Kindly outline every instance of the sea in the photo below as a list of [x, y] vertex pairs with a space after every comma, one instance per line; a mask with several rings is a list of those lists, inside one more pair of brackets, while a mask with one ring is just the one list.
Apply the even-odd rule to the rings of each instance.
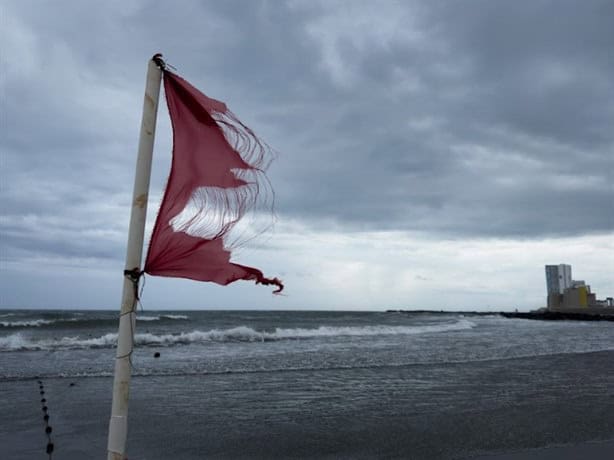
[[[273, 311], [163, 311], [139, 310], [134, 333], [128, 458], [158, 459], [239, 458], [479, 458], [567, 445], [614, 440], [614, 327], [612, 322], [544, 321], [504, 318], [496, 314], [429, 312]], [[105, 452], [118, 321], [118, 311], [66, 310], [0, 310], [0, 458], [47, 458], [39, 390], [45, 389], [45, 403], [52, 423], [53, 458], [102, 458]]]

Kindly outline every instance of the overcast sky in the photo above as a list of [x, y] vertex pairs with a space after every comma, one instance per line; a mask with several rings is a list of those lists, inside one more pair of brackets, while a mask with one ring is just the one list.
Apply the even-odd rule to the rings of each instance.
[[[280, 154], [268, 172], [277, 196], [277, 222], [272, 232], [234, 255], [237, 262], [261, 268], [269, 276], [280, 276], [286, 284], [286, 296], [272, 296], [269, 288], [241, 281], [224, 288], [208, 283], [147, 277], [143, 301], [145, 308], [292, 308], [361, 309], [412, 308], [530, 309], [545, 305], [545, 264], [571, 263], [575, 279], [585, 279], [601, 299], [614, 293], [614, 1], [311, 1], [63, 1], [5, 0], [0, 3], [0, 193], [1, 307], [118, 308], [147, 59], [160, 51], [179, 73], [208, 95], [222, 100]], [[150, 231], [168, 171], [172, 141], [166, 105], [161, 101], [150, 198]]]

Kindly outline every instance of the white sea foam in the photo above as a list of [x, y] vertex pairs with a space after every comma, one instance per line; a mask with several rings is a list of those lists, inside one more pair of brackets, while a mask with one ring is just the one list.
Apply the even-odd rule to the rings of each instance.
[[27, 340], [23, 338], [21, 334], [17, 333], [18, 334], [14, 334], [4, 337], [0, 337], [0, 351], [7, 351], [24, 349], [30, 344]]
[[166, 315], [154, 316], [141, 315], [137, 315], [137, 320], [142, 321], [148, 321], [171, 320], [187, 320], [189, 316], [183, 315], [175, 315], [170, 314]]
[[0, 326], [5, 327], [38, 327], [55, 322], [54, 320], [35, 319], [37, 320], [29, 320], [7, 321], [0, 321]]
[[160, 320], [160, 317], [158, 316], [145, 316], [137, 315], [137, 317], [136, 319], [140, 321], [155, 321]]
[[189, 317], [185, 315], [168, 314], [166, 315], [161, 315], [161, 318], [176, 320], [185, 320], [189, 319]]
[[33, 340], [24, 336], [20, 333], [16, 333], [5, 337], [0, 337], [0, 351], [31, 350], [79, 349], [86, 348], [97, 348], [113, 346], [116, 342], [117, 338], [117, 334], [107, 334], [98, 338], [82, 339], [78, 337], [63, 337], [59, 339], [53, 339]]
[[[475, 323], [465, 320], [461, 320], [455, 323], [435, 325], [415, 326], [388, 326], [384, 325], [368, 326], [350, 326], [344, 327], [322, 326], [314, 329], [296, 328], [290, 328], [286, 329], [278, 328], [271, 332], [257, 331], [246, 326], [241, 326], [224, 330], [216, 329], [205, 331], [197, 330], [175, 334], [164, 334], [136, 333], [135, 338], [135, 344], [140, 345], [173, 346], [171, 345], [212, 342], [260, 342], [342, 336], [408, 335], [451, 331], [475, 328]], [[4, 337], [0, 337], [0, 351], [31, 350], [81, 349], [113, 347], [116, 343], [118, 334], [110, 333], [95, 338], [65, 337], [57, 339], [48, 339], [34, 340], [17, 333]]]

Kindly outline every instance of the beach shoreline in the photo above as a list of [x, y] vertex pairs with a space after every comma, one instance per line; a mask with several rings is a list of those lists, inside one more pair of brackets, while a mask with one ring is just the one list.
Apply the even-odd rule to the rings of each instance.
[[[425, 364], [386, 369], [318, 370], [299, 370], [283, 372], [240, 373], [182, 376], [135, 376], [132, 381], [128, 449], [128, 458], [157, 460], [167, 458], [381, 458], [509, 460], [562, 458], [580, 451], [609, 456], [613, 452], [614, 410], [610, 378], [614, 351], [552, 357], [520, 358], [487, 363]], [[112, 384], [111, 377], [43, 378], [55, 446], [54, 460], [104, 457]], [[46, 442], [37, 379], [0, 381], [0, 392], [3, 396], [0, 411], [0, 438], [6, 457], [16, 460], [35, 458], [44, 453]], [[546, 361], [556, 361], [555, 366], [562, 369], [575, 363], [577, 371], [560, 374], [522, 390], [506, 387], [504, 395], [494, 376], [503, 381], [545, 365]], [[562, 392], [581, 375], [585, 388], [604, 389], [607, 394], [562, 399]], [[368, 387], [359, 390], [345, 380], [361, 382]], [[379, 393], [371, 391], [367, 385], [377, 385]], [[445, 381], [447, 375], [457, 375], [453, 381]], [[489, 379], [494, 381], [491, 385], [478, 384]], [[383, 388], [377, 379], [387, 379]]]

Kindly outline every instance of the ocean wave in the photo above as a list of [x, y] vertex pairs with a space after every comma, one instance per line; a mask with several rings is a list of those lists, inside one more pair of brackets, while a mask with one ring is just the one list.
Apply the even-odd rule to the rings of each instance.
[[179, 320], [187, 320], [190, 318], [186, 315], [169, 314], [165, 315], [160, 315], [160, 318], [164, 319]]
[[16, 333], [11, 335], [0, 338], [0, 351], [25, 351], [69, 349], [80, 349], [95, 348], [110, 347], [114, 346], [117, 340], [117, 334], [107, 334], [101, 337], [88, 339], [84, 339], [77, 337], [63, 337], [59, 339], [50, 339], [34, 340], [25, 336], [20, 333]]
[[137, 315], [137, 320], [144, 321], [150, 321], [171, 320], [188, 320], [189, 318], [188, 316], [184, 315], [179, 315], [167, 314], [165, 315], [153, 316], [141, 315]]
[[[174, 334], [163, 334], [139, 333], [135, 334], [135, 344], [142, 346], [162, 346], [185, 345], [195, 343], [220, 342], [265, 342], [287, 340], [308, 339], [322, 337], [353, 336], [398, 335], [408, 335], [451, 331], [475, 328], [475, 323], [465, 320], [460, 320], [455, 323], [434, 325], [416, 326], [388, 326], [384, 325], [335, 327], [331, 326], [322, 326], [314, 329], [296, 328], [278, 328], [273, 331], [258, 331], [246, 326], [241, 326], [223, 330], [215, 329], [207, 331], [196, 330]], [[34, 340], [19, 333], [0, 338], [0, 351], [37, 350], [81, 349], [96, 348], [106, 348], [115, 346], [117, 339], [117, 333], [109, 333], [96, 338], [64, 337], [57, 339], [48, 339]]]
[[136, 319], [140, 321], [156, 321], [160, 320], [160, 317], [158, 316], [148, 316], [144, 315], [140, 316], [138, 316], [138, 314]]
[[9, 328], [12, 327], [19, 327], [23, 328], [28, 327], [39, 327], [56, 322], [53, 320], [37, 319], [35, 320], [29, 320], [7, 321], [0, 321], [0, 326]]
[[[87, 326], [93, 327], [117, 324], [118, 319], [114, 317], [89, 318], [81, 316], [79, 317], [48, 319], [41, 318], [37, 319], [18, 320], [8, 321], [0, 321], [0, 327], [9, 328], [39, 328], [43, 327], [60, 328], [70, 327], [74, 329]], [[142, 315], [137, 315], [137, 321], [164, 321], [189, 320], [189, 316], [183, 315], [164, 314], [156, 316]]]
[[452, 323], [418, 326], [391, 326], [385, 325], [363, 326], [352, 326], [340, 327], [324, 326], [314, 329], [293, 328], [287, 329], [277, 329], [272, 333], [263, 333], [265, 338], [276, 339], [286, 339], [339, 336], [364, 336], [387, 335], [410, 335], [461, 330], [474, 328], [476, 324], [465, 319]]

